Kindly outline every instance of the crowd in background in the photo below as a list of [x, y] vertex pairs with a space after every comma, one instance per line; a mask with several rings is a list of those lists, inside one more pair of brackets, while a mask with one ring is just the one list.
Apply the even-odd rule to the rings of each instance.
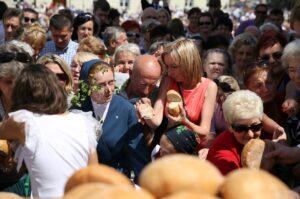
[[[280, 8], [272, 8], [262, 3], [255, 5], [254, 10], [246, 14], [240, 9], [221, 10], [221, 0], [208, 0], [207, 11], [194, 6], [184, 14], [170, 9], [167, 1], [154, 1], [141, 0], [142, 11], [140, 17], [131, 17], [110, 6], [109, 1], [99, 0], [94, 2], [92, 12], [80, 11], [58, 5], [41, 8], [35, 8], [25, 4], [21, 8], [8, 8], [4, 2], [0, 1], [0, 117], [0, 139], [8, 140], [12, 152], [8, 155], [0, 155], [0, 190], [26, 196], [49, 198], [62, 196], [66, 181], [75, 171], [88, 165], [101, 163], [111, 166], [138, 184], [139, 173], [149, 162], [166, 155], [177, 153], [193, 155], [211, 162], [225, 175], [234, 170], [241, 168], [241, 152], [250, 139], [261, 138], [273, 144], [274, 151], [265, 155], [265, 159], [274, 159], [276, 164], [268, 171], [277, 176], [298, 194], [300, 189], [300, 114], [299, 109], [300, 69], [300, 4], [296, 3], [288, 13], [289, 25], [284, 10]], [[171, 112], [170, 91], [176, 91], [181, 103], [176, 104], [177, 113]]]

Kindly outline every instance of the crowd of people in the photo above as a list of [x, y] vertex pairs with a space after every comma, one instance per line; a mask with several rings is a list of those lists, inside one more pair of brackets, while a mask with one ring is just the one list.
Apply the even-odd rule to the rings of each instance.
[[[167, 2], [141, 0], [141, 18], [120, 20], [120, 13], [105, 0], [99, 0], [94, 3], [93, 12], [74, 13], [69, 9], [61, 9], [49, 16], [49, 23], [41, 23], [40, 13], [33, 8], [8, 8], [4, 2], [0, 1], [0, 125], [0, 139], [7, 140], [12, 151], [9, 155], [0, 155], [0, 191], [11, 192], [27, 197], [51, 198], [63, 196], [66, 181], [75, 171], [88, 165], [101, 163], [116, 169], [137, 184], [140, 173], [145, 166], [158, 158], [175, 153], [185, 153], [213, 163], [224, 176], [234, 170], [241, 168], [241, 152], [250, 139], [261, 138], [273, 144], [274, 150], [263, 157], [267, 159], [274, 159], [276, 164], [269, 172], [276, 175], [292, 189], [300, 194], [300, 113], [299, 109], [300, 73], [300, 4], [296, 3], [289, 14], [291, 30], [285, 30], [281, 25], [285, 21], [283, 9], [270, 8], [265, 4], [257, 4], [254, 9], [255, 18], [240, 22], [236, 29], [230, 15], [221, 10], [221, 0], [209, 0], [207, 12], [195, 6], [186, 12], [188, 24], [183, 23], [181, 19], [173, 17]], [[175, 115], [168, 111], [167, 92], [174, 89], [181, 96], [182, 102], [178, 104], [179, 114]], [[145, 106], [150, 107], [151, 115], [146, 117], [143, 113]]]

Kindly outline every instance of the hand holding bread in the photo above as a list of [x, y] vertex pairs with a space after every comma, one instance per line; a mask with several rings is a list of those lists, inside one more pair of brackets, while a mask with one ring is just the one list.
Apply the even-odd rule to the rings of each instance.
[[181, 112], [180, 107], [181, 104], [182, 106], [182, 98], [180, 94], [177, 91], [173, 90], [169, 90], [167, 93], [167, 106], [168, 112], [171, 116], [175, 117], [179, 116], [180, 112]]

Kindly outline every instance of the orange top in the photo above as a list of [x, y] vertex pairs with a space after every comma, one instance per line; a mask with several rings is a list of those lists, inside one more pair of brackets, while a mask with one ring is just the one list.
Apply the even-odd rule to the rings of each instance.
[[[183, 96], [184, 102], [186, 106], [187, 113], [189, 117], [189, 120], [195, 124], [200, 124], [201, 118], [201, 114], [206, 92], [208, 86], [212, 81], [212, 80], [202, 77], [202, 81], [198, 83], [196, 87], [190, 90], [185, 90], [181, 87], [181, 92]], [[172, 81], [171, 86], [170, 84], [169, 90], [175, 90], [180, 93], [178, 89], [177, 83], [174, 81]]]

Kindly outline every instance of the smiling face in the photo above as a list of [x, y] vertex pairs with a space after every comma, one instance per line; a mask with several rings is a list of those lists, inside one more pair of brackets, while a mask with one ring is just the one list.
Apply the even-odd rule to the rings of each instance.
[[283, 49], [279, 42], [272, 46], [262, 49], [259, 50], [259, 58], [264, 61], [268, 62], [271, 67], [272, 67], [272, 71], [276, 74], [283, 72], [284, 70], [283, 66], [281, 64], [281, 57]]
[[83, 38], [89, 37], [87, 36], [92, 36], [93, 34], [94, 29], [94, 25], [93, 21], [87, 21], [87, 22], [79, 26], [78, 29], [77, 33], [78, 35], [78, 39], [79, 43]]
[[115, 64], [118, 69], [117, 70], [122, 73], [129, 73], [130, 70], [132, 70], [133, 64], [136, 57], [136, 56], [129, 52], [122, 51], [117, 54], [115, 60], [116, 58], [116, 62]]
[[220, 53], [213, 52], [208, 55], [206, 61], [205, 59], [204, 67], [204, 71], [205, 71], [208, 78], [211, 79], [216, 79], [220, 76], [225, 74], [227, 69], [226, 66], [225, 62], [224, 55]]
[[115, 86], [114, 76], [112, 70], [110, 69], [106, 70], [104, 70], [96, 72], [96, 74], [94, 74], [94, 80], [95, 80], [93, 85], [89, 85], [91, 86], [91, 96], [92, 100], [99, 104], [102, 104], [110, 102], [112, 98], [114, 92]]

